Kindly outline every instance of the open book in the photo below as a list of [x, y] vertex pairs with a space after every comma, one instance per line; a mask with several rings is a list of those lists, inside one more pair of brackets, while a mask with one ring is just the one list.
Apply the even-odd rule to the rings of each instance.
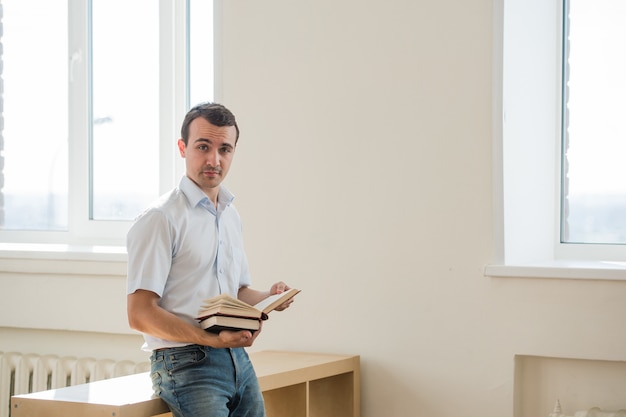
[[269, 313], [285, 302], [292, 298], [301, 291], [297, 289], [290, 289], [279, 294], [275, 294], [270, 296], [253, 306], [242, 301], [227, 294], [222, 294], [218, 296], [205, 300], [198, 313], [197, 319], [200, 323], [201, 328], [216, 333], [226, 329], [231, 330], [239, 330], [244, 329], [254, 331], [259, 329], [260, 325], [260, 320], [266, 320]]

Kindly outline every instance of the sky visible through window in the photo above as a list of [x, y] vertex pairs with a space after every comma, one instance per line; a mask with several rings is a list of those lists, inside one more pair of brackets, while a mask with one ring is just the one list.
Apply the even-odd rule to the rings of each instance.
[[623, 51], [626, 44], [626, 3], [622, 0], [569, 0], [569, 35], [567, 99], [566, 107], [569, 124], [565, 128], [567, 132], [565, 189], [567, 196], [564, 214], [565, 224], [563, 238], [565, 242], [588, 243], [626, 243], [626, 164], [624, 160], [626, 153], [626, 124], [623, 119], [626, 112], [626, 55]]
[[11, 229], [20, 227], [59, 230], [67, 227], [68, 158], [67, 138], [68, 134], [67, 9], [67, 1], [45, 1], [3, 0], [3, 31], [2, 35], [3, 53], [3, 107], [4, 127], [2, 132], [4, 145], [4, 186], [2, 190], [4, 198], [4, 227]]

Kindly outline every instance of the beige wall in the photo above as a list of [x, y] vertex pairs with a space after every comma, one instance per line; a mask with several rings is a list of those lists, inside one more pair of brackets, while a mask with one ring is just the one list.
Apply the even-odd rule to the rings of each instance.
[[[280, 279], [304, 290], [288, 313], [273, 313], [254, 349], [283, 349], [361, 354], [362, 358], [362, 417], [455, 416], [509, 417], [514, 415], [515, 368], [524, 365], [515, 355], [626, 361], [626, 282], [487, 278], [482, 271], [494, 254], [492, 199], [492, 2], [488, 0], [405, 1], [289, 0], [231, 0], [222, 2], [221, 72], [220, 99], [238, 114], [242, 135], [228, 185], [237, 196], [236, 204], [242, 214], [248, 254], [256, 286], [264, 287]], [[109, 334], [89, 334], [83, 321], [66, 328], [55, 319], [49, 330], [31, 331], [22, 327], [38, 327], [27, 303], [18, 303], [13, 318], [0, 306], [0, 352], [40, 335], [53, 341], [54, 349], [105, 352], [99, 342], [110, 336], [115, 355], [141, 356], [138, 338], [124, 330], [123, 274], [115, 271], [97, 277], [0, 273], [3, 300], [23, 297], [39, 284], [75, 309], [66, 314], [80, 314], [85, 302], [72, 300], [67, 288], [78, 288], [86, 298], [92, 292], [103, 296], [96, 304], [101, 311], [108, 305], [115, 310], [108, 319], [103, 313], [92, 328]], [[536, 415], [549, 414], [554, 399], [533, 399]], [[516, 417], [528, 412], [518, 405]]]

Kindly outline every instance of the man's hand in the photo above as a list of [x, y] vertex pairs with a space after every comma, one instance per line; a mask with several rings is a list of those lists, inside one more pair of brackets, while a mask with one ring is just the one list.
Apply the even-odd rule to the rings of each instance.
[[221, 345], [216, 347], [230, 348], [239, 347], [248, 347], [252, 346], [255, 340], [261, 332], [262, 328], [262, 321], [260, 321], [260, 327], [257, 331], [253, 332], [247, 330], [235, 331], [223, 330], [219, 333], [218, 338]]
[[[238, 298], [243, 301], [251, 305], [255, 305], [265, 299], [269, 296], [282, 293], [290, 289], [288, 285], [281, 281], [279, 281], [271, 286], [270, 291], [263, 291], [255, 290], [249, 287], [241, 287], [238, 292]], [[284, 310], [290, 306], [293, 301], [293, 298], [278, 306], [280, 307], [274, 309], [280, 311]]]
[[[274, 284], [273, 284], [270, 290], [270, 295], [279, 294], [284, 292], [290, 289], [288, 285], [281, 281], [278, 282]], [[277, 311], [282, 311], [286, 309], [293, 303], [294, 299], [292, 296], [292, 298], [286, 301], [274, 309]]]

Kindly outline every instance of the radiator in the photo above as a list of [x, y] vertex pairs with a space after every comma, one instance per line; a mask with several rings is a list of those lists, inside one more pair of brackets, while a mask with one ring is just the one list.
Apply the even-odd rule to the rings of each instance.
[[42, 355], [0, 352], [0, 417], [10, 417], [10, 396], [40, 391], [59, 388], [142, 372], [147, 372], [150, 368], [149, 362], [115, 361], [108, 359], [61, 357], [53, 355]]

